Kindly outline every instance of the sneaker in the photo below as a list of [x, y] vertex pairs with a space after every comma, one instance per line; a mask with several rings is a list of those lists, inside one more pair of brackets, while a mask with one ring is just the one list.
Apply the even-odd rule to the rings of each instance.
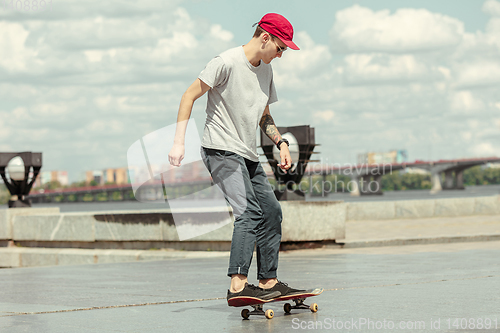
[[246, 283], [244, 289], [238, 292], [233, 293], [228, 290], [227, 296], [227, 300], [233, 299], [241, 296], [257, 298], [263, 300], [268, 300], [272, 298], [276, 298], [282, 294], [278, 291], [273, 290], [269, 291], [265, 290], [255, 285]]
[[281, 294], [280, 298], [281, 297], [304, 293], [308, 291], [306, 290], [300, 289], [296, 289], [289, 287], [287, 283], [282, 282], [278, 280], [278, 281], [272, 288], [264, 289], [263, 290], [268, 292], [279, 291]]

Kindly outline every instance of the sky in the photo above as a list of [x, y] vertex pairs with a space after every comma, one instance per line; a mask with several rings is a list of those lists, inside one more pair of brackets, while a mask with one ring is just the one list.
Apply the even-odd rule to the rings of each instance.
[[[71, 181], [80, 180], [84, 171], [127, 166], [127, 151], [132, 144], [147, 134], [175, 123], [181, 95], [213, 57], [230, 48], [248, 43], [253, 33], [252, 25], [268, 12], [277, 12], [288, 18], [295, 28], [294, 40], [301, 51], [288, 50], [272, 63], [279, 101], [271, 105], [271, 113], [277, 126], [309, 125], [315, 128], [318, 158], [327, 163], [355, 163], [360, 153], [407, 149], [410, 161], [500, 156], [500, 0], [465, 0], [417, 1], [400, 0], [272, 1], [187, 0], [99, 1], [48, 0], [45, 12], [29, 10], [18, 11], [4, 7], [5, 1], [0, 2], [0, 152], [32, 151], [43, 153], [43, 170], [67, 170]], [[205, 119], [206, 98], [202, 97], [195, 104], [192, 115], [201, 136]]]

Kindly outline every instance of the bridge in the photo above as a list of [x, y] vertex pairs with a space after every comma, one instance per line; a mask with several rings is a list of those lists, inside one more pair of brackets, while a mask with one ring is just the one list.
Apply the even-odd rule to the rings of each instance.
[[[126, 201], [130, 200], [149, 201], [164, 200], [165, 196], [165, 192], [172, 198], [180, 197], [191, 193], [195, 199], [202, 194], [200, 191], [211, 186], [211, 180], [202, 178], [194, 181], [163, 184], [160, 180], [153, 181], [143, 184], [135, 186], [133, 184], [92, 186], [78, 187], [61, 189], [33, 191], [29, 194], [28, 198], [34, 203], [67, 202], [106, 201]], [[100, 201], [99, 197], [106, 197]], [[134, 196], [134, 187], [137, 189]]]
[[[443, 190], [464, 189], [463, 180], [463, 171], [469, 168], [488, 163], [500, 163], [500, 158], [496, 157], [485, 158], [429, 161], [419, 161], [397, 164], [386, 164], [332, 165], [309, 165], [303, 175], [310, 177], [310, 184], [312, 184], [312, 177], [320, 175], [326, 182], [326, 176], [334, 174], [349, 176], [353, 187], [350, 191], [352, 196], [367, 195], [383, 195], [381, 188], [381, 177], [392, 172], [409, 168], [416, 168], [425, 170], [431, 173], [432, 185], [431, 194]], [[136, 196], [140, 201], [164, 200], [164, 194], [167, 193], [169, 197], [179, 197], [190, 194], [195, 198], [201, 190], [211, 186], [211, 178], [200, 178], [185, 182], [175, 182], [163, 184], [158, 180], [143, 184], [134, 195], [132, 184], [78, 187], [53, 190], [32, 191], [28, 197], [33, 203], [42, 203], [53, 202], [59, 197], [61, 202], [70, 202], [99, 201], [99, 196], [104, 196], [108, 202], [115, 194], [117, 201], [136, 200]], [[269, 172], [267, 177], [273, 177], [273, 173]], [[444, 173], [444, 182], [440, 179]]]
[[[496, 157], [490, 157], [486, 158], [480, 158], [449, 160], [427, 161], [419, 161], [396, 164], [366, 164], [339, 166], [335, 165], [331, 166], [311, 166], [305, 171], [305, 176], [322, 175], [325, 182], [327, 175], [337, 174], [351, 177], [353, 187], [350, 192], [353, 196], [377, 194], [378, 195], [383, 194], [381, 188], [381, 177], [394, 171], [403, 170], [407, 168], [414, 168], [426, 170], [431, 173], [432, 186], [431, 193], [435, 193], [442, 190], [453, 190], [464, 189], [463, 172], [467, 169], [479, 165], [490, 163], [500, 163], [500, 158]], [[441, 179], [444, 173], [444, 183]]]

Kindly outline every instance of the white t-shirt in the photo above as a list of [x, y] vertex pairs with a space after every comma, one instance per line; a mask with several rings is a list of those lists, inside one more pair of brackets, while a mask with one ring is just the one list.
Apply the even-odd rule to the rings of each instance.
[[241, 45], [240, 46], [224, 52], [211, 60], [200, 74], [198, 78], [212, 88], [208, 92], [208, 98], [206, 111], [207, 115], [202, 142], [203, 147], [234, 152], [247, 159], [258, 162], [258, 156], [256, 148], [256, 132], [265, 107], [277, 101], [277, 97], [273, 80], [273, 74], [271, 65], [262, 62], [256, 67], [249, 62]]

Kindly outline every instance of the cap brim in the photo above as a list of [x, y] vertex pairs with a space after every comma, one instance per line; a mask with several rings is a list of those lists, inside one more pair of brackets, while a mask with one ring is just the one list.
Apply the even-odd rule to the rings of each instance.
[[285, 45], [291, 49], [296, 50], [300, 50], [298, 46], [292, 41], [289, 41], [280, 39]]

